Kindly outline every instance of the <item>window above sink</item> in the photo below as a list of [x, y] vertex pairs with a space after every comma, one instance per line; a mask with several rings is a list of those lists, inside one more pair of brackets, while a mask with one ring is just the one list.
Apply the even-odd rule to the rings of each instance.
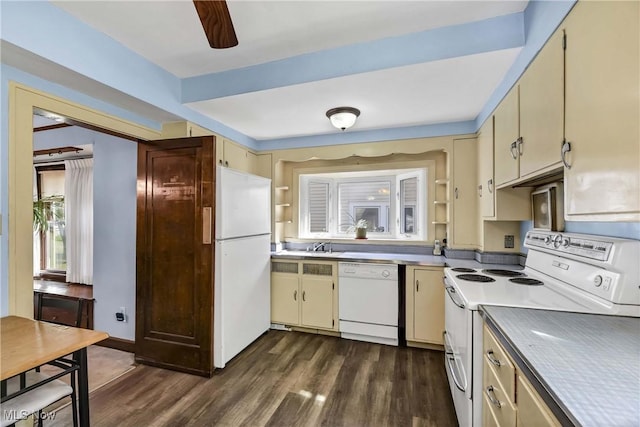
[[427, 240], [426, 226], [427, 168], [422, 168], [374, 170], [362, 172], [340, 172], [309, 174], [300, 174], [300, 186], [299, 237], [320, 239], [333, 238], [350, 238], [354, 236], [356, 224], [366, 223], [368, 238], [391, 240]]

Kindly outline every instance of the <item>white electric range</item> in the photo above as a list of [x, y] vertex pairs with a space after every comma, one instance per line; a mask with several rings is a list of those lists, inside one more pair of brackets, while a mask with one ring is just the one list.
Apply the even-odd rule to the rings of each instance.
[[592, 313], [640, 317], [640, 241], [591, 235], [569, 234], [536, 230], [527, 233], [524, 244], [529, 250], [524, 270], [445, 268], [444, 284], [447, 295], [445, 299], [445, 365], [459, 425], [463, 427], [482, 425], [482, 320], [477, 310], [480, 304], [531, 308], [586, 313]]

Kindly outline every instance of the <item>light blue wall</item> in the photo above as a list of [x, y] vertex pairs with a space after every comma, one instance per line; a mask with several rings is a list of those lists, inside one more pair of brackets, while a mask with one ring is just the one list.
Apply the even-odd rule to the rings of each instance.
[[[136, 262], [136, 193], [137, 171], [137, 143], [98, 133], [94, 146], [94, 269], [95, 329], [108, 332], [112, 336], [135, 341]], [[125, 307], [128, 319], [126, 323], [116, 321], [115, 314], [121, 307]]]
[[[136, 192], [137, 170], [137, 143], [79, 127], [72, 127], [34, 133], [34, 149], [41, 149], [92, 144], [94, 152], [94, 257], [93, 292], [95, 300], [94, 313], [94, 328], [108, 333], [113, 337], [131, 340], [135, 339], [136, 250]], [[128, 319], [126, 323], [115, 321], [115, 312], [125, 306]]]

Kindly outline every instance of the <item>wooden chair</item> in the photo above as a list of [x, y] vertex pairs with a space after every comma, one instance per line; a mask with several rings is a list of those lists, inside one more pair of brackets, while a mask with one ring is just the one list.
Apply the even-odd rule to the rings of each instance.
[[[10, 426], [19, 420], [27, 418], [31, 414], [38, 413], [38, 419], [43, 426], [42, 410], [48, 406], [68, 396], [71, 398], [73, 417], [73, 425], [77, 426], [76, 373], [78, 366], [75, 361], [65, 358], [47, 363], [62, 369], [60, 373], [49, 376], [41, 373], [40, 368], [9, 379], [3, 388], [2, 407], [2, 417], [0, 427]], [[39, 298], [35, 315], [36, 319], [62, 325], [80, 327], [82, 320], [82, 300], [62, 298], [41, 294]], [[58, 378], [65, 375], [70, 375], [70, 386]], [[8, 399], [3, 396], [10, 396], [16, 394]]]
[[36, 320], [40, 320], [58, 324], [77, 327], [81, 327], [82, 323], [82, 300], [78, 299], [71, 299], [54, 296], [42, 293], [38, 300], [36, 316]]
[[[78, 426], [77, 413], [77, 404], [75, 398], [75, 387], [70, 386], [60, 379], [53, 379], [40, 372], [31, 371], [9, 379], [6, 384], [7, 397], [24, 389], [23, 392], [2, 402], [2, 407], [0, 425], [2, 427], [11, 426], [20, 420], [25, 419], [32, 414], [37, 413], [40, 427], [44, 425], [42, 410], [48, 406], [68, 396], [72, 398], [73, 422], [74, 427]], [[75, 375], [72, 374], [72, 384], [75, 380]], [[49, 381], [38, 385], [37, 384], [45, 381]]]

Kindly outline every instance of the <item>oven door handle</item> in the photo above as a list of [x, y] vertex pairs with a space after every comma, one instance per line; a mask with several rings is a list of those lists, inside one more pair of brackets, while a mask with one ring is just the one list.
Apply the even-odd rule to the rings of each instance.
[[455, 289], [453, 286], [447, 285], [445, 283], [445, 288], [447, 292], [447, 293], [454, 304], [460, 308], [465, 308], [465, 304], [462, 302], [457, 301], [452, 295], [457, 294]]
[[443, 341], [445, 349], [445, 355], [447, 367], [450, 373], [452, 378], [455, 385], [460, 391], [465, 392], [465, 388], [461, 385], [459, 380], [456, 374], [457, 370], [454, 366], [455, 361], [455, 357], [454, 353], [452, 349], [450, 351], [448, 344], [447, 332], [443, 330]]

